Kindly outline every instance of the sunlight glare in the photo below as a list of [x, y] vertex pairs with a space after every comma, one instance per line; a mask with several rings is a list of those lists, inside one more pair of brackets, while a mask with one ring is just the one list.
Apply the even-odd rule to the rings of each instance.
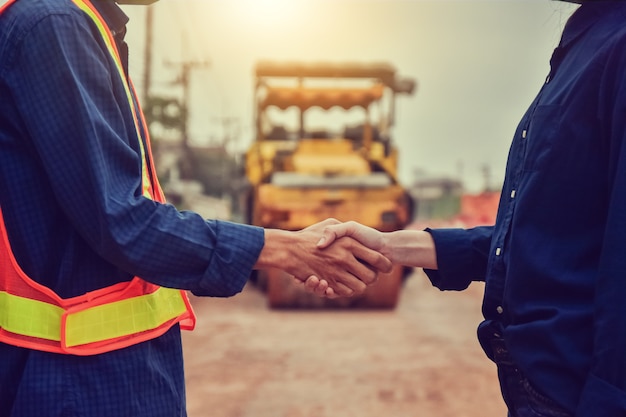
[[240, 0], [237, 2], [241, 8], [243, 18], [244, 17], [252, 23], [265, 25], [269, 26], [279, 24], [284, 24], [292, 19], [298, 14], [299, 8], [302, 4], [304, 0]]

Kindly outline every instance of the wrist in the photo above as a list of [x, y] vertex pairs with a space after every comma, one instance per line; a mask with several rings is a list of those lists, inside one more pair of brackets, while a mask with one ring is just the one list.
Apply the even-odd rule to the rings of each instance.
[[431, 236], [428, 232], [415, 230], [400, 230], [394, 232], [384, 233], [380, 253], [389, 259], [393, 264], [433, 269], [437, 269], [437, 265], [435, 253], [434, 242]]
[[380, 232], [381, 237], [380, 241], [381, 245], [379, 249], [380, 254], [384, 256], [391, 261], [392, 264], [397, 264], [398, 262], [397, 255], [394, 250], [394, 243], [397, 239], [398, 231], [394, 232], [390, 232], [386, 233]]
[[288, 263], [291, 257], [289, 251], [294, 244], [293, 237], [293, 233], [288, 231], [277, 229], [264, 229], [264, 245], [255, 264], [254, 269], [261, 269], [280, 268], [284, 270], [288, 268]]

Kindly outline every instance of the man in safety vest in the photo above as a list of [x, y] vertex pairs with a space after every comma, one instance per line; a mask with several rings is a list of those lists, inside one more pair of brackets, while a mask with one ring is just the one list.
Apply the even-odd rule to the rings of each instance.
[[[0, 416], [151, 416], [185, 416], [186, 412], [180, 328], [191, 329], [196, 322], [184, 289], [203, 296], [231, 296], [241, 291], [253, 269], [281, 268], [301, 281], [314, 274], [341, 296], [359, 292], [376, 279], [377, 272], [390, 270], [390, 261], [350, 238], [322, 252], [315, 245], [328, 221], [297, 232], [270, 230], [223, 221], [207, 220], [192, 212], [182, 212], [165, 203], [153, 166], [147, 129], [127, 70], [127, 47], [123, 40], [127, 18], [113, 0], [8, 0], [0, 9]], [[150, 0], [120, 1], [116, 3], [149, 4]]]

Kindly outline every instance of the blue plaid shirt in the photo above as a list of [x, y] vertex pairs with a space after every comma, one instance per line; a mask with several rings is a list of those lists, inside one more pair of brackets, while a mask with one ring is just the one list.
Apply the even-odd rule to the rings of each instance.
[[473, 281], [486, 281], [483, 310], [486, 321], [479, 327], [479, 337], [487, 353], [491, 356], [489, 340], [496, 332], [503, 337], [517, 365], [535, 387], [577, 417], [617, 417], [626, 415], [626, 1], [585, 2], [567, 22], [560, 44], [552, 56], [550, 75], [517, 128], [510, 150], [497, 220], [494, 227], [482, 227], [469, 230], [431, 230], [437, 249], [439, 271], [427, 271], [433, 284], [442, 289], [463, 289]]
[[[198, 295], [229, 296], [241, 291], [264, 244], [262, 228], [204, 219], [196, 213], [178, 211], [172, 205], [160, 204], [141, 196], [141, 163], [140, 148], [128, 102], [114, 65], [95, 26], [70, 0], [19, 0], [0, 16], [0, 204], [15, 257], [27, 275], [67, 299], [138, 276], [162, 286], [186, 289]], [[185, 416], [185, 397], [180, 334], [177, 326], [163, 336], [128, 348], [93, 357], [79, 357], [38, 352], [0, 344], [0, 416]], [[122, 39], [127, 18], [112, 0], [98, 0], [93, 2], [115, 34], [123, 59], [127, 49]]]

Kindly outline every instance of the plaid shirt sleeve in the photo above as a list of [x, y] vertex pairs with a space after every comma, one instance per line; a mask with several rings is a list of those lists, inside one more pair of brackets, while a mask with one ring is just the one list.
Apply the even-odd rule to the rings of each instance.
[[[16, 256], [30, 276], [66, 297], [77, 295], [136, 275], [160, 285], [190, 290], [202, 295], [227, 296], [239, 292], [247, 280], [264, 242], [263, 230], [252, 226], [205, 219], [193, 212], [181, 212], [171, 205], [158, 203], [141, 196], [141, 154], [130, 107], [118, 73], [110, 56], [92, 23], [76, 8], [67, 7], [66, 2], [50, 2], [46, 9], [35, 8], [22, 16], [0, 39], [2, 112], [0, 135], [3, 147], [0, 156], [0, 200]], [[29, 7], [18, 3], [7, 11], [7, 23], [20, 7]]]

